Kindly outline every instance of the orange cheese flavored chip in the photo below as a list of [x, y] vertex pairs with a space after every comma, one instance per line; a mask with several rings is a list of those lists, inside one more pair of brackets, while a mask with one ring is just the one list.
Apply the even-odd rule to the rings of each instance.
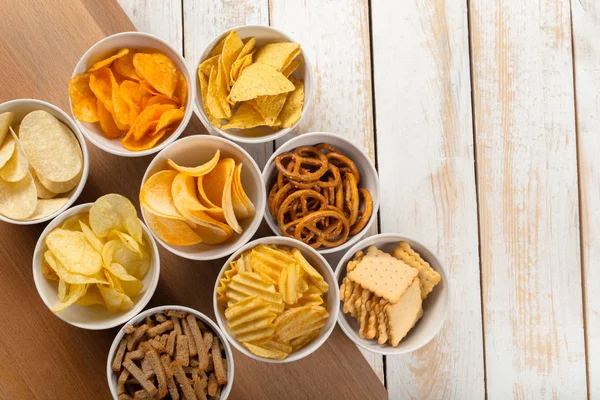
[[178, 172], [170, 170], [164, 170], [156, 173], [149, 178], [142, 187], [139, 199], [141, 205], [151, 210], [155, 214], [178, 219], [183, 219], [175, 206], [171, 192], [171, 188], [174, 180]]
[[136, 53], [133, 58], [133, 62], [137, 75], [147, 82], [160, 93], [168, 97], [173, 97], [178, 81], [177, 69], [173, 61], [168, 57], [160, 53], [154, 53], [150, 54], [144, 53]]
[[117, 138], [121, 136], [122, 132], [116, 124], [111, 113], [107, 110], [102, 102], [99, 98], [97, 101], [97, 108], [99, 120], [99, 123], [105, 136], [110, 139]]
[[175, 106], [179, 106], [179, 100], [178, 102], [176, 98], [169, 98], [163, 95], [159, 94], [153, 96], [149, 98], [145, 104], [145, 107], [148, 107], [152, 105], [159, 104], [170, 104]]
[[214, 204], [223, 208], [224, 217], [228, 225], [236, 232], [242, 234], [242, 229], [236, 218], [232, 202], [232, 190], [233, 176], [235, 168], [235, 161], [230, 158], [220, 160], [211, 172], [203, 176], [203, 186], [208, 199]]
[[107, 110], [112, 113], [113, 111], [113, 103], [112, 99], [113, 95], [113, 88], [117, 88], [117, 83], [110, 69], [105, 67], [91, 73], [90, 78], [90, 88], [95, 95], [104, 105]]
[[235, 209], [237, 203], [243, 206], [247, 214], [238, 214], [236, 211], [236, 217], [242, 219], [254, 215], [255, 211], [254, 205], [248, 196], [243, 188], [241, 180], [241, 176], [243, 164], [241, 163], [236, 165], [233, 177], [232, 190], [232, 200]]
[[156, 127], [156, 131], [162, 130], [182, 120], [184, 116], [184, 111], [181, 107], [176, 109], [173, 109], [165, 111], [160, 116], [158, 123]]
[[130, 138], [127, 140], [123, 139], [121, 142], [124, 147], [129, 150], [134, 151], [140, 151], [150, 149], [154, 147], [163, 137], [170, 135], [174, 130], [170, 128], [166, 128], [159, 131], [150, 136], [146, 136], [139, 140], [137, 140]]
[[217, 164], [219, 160], [220, 156], [220, 150], [217, 150], [213, 158], [204, 164], [196, 167], [187, 167], [181, 166], [176, 163], [170, 159], [168, 161], [169, 166], [177, 171], [185, 174], [190, 176], [197, 177], [202, 176], [206, 174], [212, 170]]
[[130, 50], [126, 48], [122, 48], [124, 49], [119, 50], [116, 54], [106, 59], [100, 61], [94, 64], [88, 71], [89, 72], [93, 72], [98, 70], [104, 67], [110, 66], [113, 62], [113, 61], [125, 56], [126, 55], [130, 52]]
[[143, 205], [145, 213], [145, 220], [152, 231], [162, 240], [172, 245], [187, 246], [202, 242], [202, 238], [196, 233], [192, 229], [186, 222], [180, 219], [170, 218], [154, 214], [153, 212]]
[[182, 73], [178, 71], [177, 74], [178, 78], [177, 85], [175, 90], [175, 94], [174, 94], [177, 99], [179, 99], [179, 104], [181, 105], [185, 105], [187, 100], [188, 88], [187, 82], [185, 78]]
[[73, 115], [82, 122], [90, 122], [88, 123], [98, 122], [98, 118], [96, 102], [96, 97], [91, 89], [89, 85], [90, 79], [90, 74], [86, 73], [77, 75], [71, 78], [68, 89], [71, 100]]
[[132, 80], [139, 81], [140, 79], [135, 70], [133, 63], [134, 52], [130, 51], [125, 55], [115, 60], [113, 66], [117, 72], [127, 78]]

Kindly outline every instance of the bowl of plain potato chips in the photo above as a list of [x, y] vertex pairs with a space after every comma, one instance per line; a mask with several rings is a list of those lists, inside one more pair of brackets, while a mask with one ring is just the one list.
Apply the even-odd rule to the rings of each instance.
[[310, 246], [290, 238], [280, 237], [267, 237], [252, 241], [235, 252], [226, 262], [217, 278], [213, 298], [214, 310], [218, 324], [234, 347], [247, 356], [260, 361], [276, 363], [292, 362], [310, 355], [324, 343], [332, 332], [338, 316], [339, 290], [331, 268], [325, 259]]
[[260, 170], [250, 155], [238, 145], [221, 137], [206, 135], [194, 135], [179, 140], [164, 148], [150, 163], [142, 180], [139, 199], [144, 219], [157, 241], [168, 250], [182, 257], [197, 260], [209, 260], [227, 256], [249, 241], [259, 227], [263, 217], [266, 201], [266, 194]]
[[197, 63], [196, 77], [196, 112], [209, 132], [219, 134], [231, 140], [248, 143], [258, 143], [272, 141], [289, 133], [299, 124], [306, 109], [310, 107], [313, 85], [312, 68], [308, 59], [300, 44], [287, 35], [273, 28], [266, 26], [240, 26], [224, 32], [215, 38], [207, 47]]
[[136, 209], [128, 199], [118, 194], [109, 194], [99, 198], [93, 203], [83, 204], [70, 209], [51, 222], [42, 233], [34, 251], [33, 260], [33, 274], [36, 287], [46, 306], [57, 316], [68, 323], [81, 328], [95, 330], [112, 328], [125, 322], [142, 310], [149, 301], [157, 286], [160, 269], [159, 255], [156, 244], [148, 228], [139, 220]]
[[43, 101], [31, 99], [19, 99], [0, 104], [0, 220], [15, 224], [26, 225], [44, 222], [53, 218], [69, 207], [77, 198], [83, 189], [87, 179], [89, 165], [87, 148], [83, 137], [71, 119], [60, 109]]
[[85, 53], [78, 63], [68, 86], [71, 110], [82, 133], [95, 145], [112, 154], [134, 157], [148, 155], [159, 151], [179, 137], [187, 125], [192, 114], [193, 97], [195, 93], [195, 79], [191, 79], [184, 60], [169, 44], [149, 34], [137, 32], [126, 32], [110, 36], [98, 42]]

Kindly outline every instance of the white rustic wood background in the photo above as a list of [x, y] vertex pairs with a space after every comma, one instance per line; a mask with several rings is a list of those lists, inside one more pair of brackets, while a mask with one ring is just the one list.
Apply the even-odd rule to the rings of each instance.
[[[409, 233], [435, 250], [451, 273], [451, 314], [440, 335], [422, 350], [403, 357], [384, 357], [363, 353], [388, 389], [390, 398], [470, 399], [545, 398], [600, 399], [600, 0], [181, 0], [118, 0], [138, 29], [157, 35], [181, 50], [193, 70], [202, 50], [219, 32], [242, 24], [268, 24], [295, 36], [315, 64], [316, 97], [299, 132], [332, 131], [354, 140], [376, 163], [383, 183], [379, 225], [372, 231]], [[271, 144], [247, 147], [262, 166], [275, 147]]]

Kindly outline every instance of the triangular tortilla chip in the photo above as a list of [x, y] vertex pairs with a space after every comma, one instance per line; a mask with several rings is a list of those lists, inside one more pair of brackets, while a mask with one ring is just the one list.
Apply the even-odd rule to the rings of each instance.
[[294, 83], [295, 90], [287, 96], [287, 99], [278, 117], [281, 122], [281, 128], [288, 128], [294, 125], [300, 118], [303, 112], [304, 96], [304, 86], [303, 81], [299, 80]]
[[250, 100], [260, 96], [273, 95], [289, 92], [294, 90], [294, 84], [281, 73], [271, 66], [264, 64], [260, 64], [255, 62], [243, 70], [232, 88], [228, 100], [236, 102]]
[[281, 43], [270, 43], [262, 47], [255, 55], [255, 63], [261, 63], [270, 65], [280, 71], [284, 70], [300, 52], [300, 46], [298, 43], [288, 42], [283, 42]]
[[221, 61], [223, 69], [222, 73], [228, 88], [229, 86], [229, 78], [231, 67], [234, 62], [244, 47], [244, 44], [235, 30], [232, 30], [228, 35], [225, 40], [222, 51], [221, 56]]

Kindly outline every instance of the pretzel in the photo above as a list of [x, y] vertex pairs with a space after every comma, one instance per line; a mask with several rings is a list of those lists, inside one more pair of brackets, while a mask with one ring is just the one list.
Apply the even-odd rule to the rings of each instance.
[[[322, 246], [327, 247], [335, 247], [341, 245], [347, 240], [349, 233], [349, 226], [348, 221], [345, 217], [339, 210], [329, 209], [314, 212], [306, 216], [299, 220], [295, 228], [294, 237], [298, 240], [305, 242], [307, 236], [303, 236], [303, 231], [306, 227], [313, 235], [309, 240], [315, 239], [315, 242], [307, 243], [313, 247], [318, 247]], [[341, 222], [343, 231], [342, 232], [337, 240], [332, 240], [330, 237], [331, 235], [315, 226], [326, 217], [332, 218]]]
[[[292, 153], [284, 153], [276, 157], [275, 162], [277, 168], [286, 178], [299, 182], [309, 182], [318, 180], [323, 175], [327, 172], [329, 163], [327, 156], [314, 147], [305, 146], [297, 149]], [[304, 165], [311, 167], [319, 167], [316, 171], [312, 172], [302, 173], [301, 169]], [[294, 162], [293, 163], [289, 171], [286, 167], [284, 167], [282, 162], [288, 159]], [[316, 158], [307, 156], [312, 153], [317, 156]]]
[[369, 191], [363, 188], [360, 188], [359, 191], [360, 194], [364, 200], [364, 210], [357, 224], [353, 226], [349, 233], [352, 235], [354, 235], [359, 232], [365, 227], [371, 216], [373, 209], [372, 199]]
[[347, 157], [337, 152], [329, 152], [326, 156], [329, 161], [335, 164], [339, 167], [342, 172], [351, 172], [356, 176], [357, 185], [360, 181], [360, 173], [357, 167], [354, 162]]

